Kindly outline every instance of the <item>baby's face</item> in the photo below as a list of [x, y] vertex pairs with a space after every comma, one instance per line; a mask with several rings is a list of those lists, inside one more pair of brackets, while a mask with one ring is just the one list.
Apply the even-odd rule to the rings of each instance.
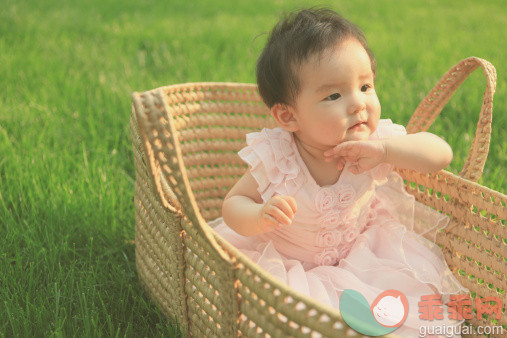
[[299, 74], [301, 90], [292, 109], [300, 130], [295, 132], [301, 140], [306, 143], [322, 149], [327, 149], [345, 141], [354, 140], [365, 140], [376, 130], [381, 112], [380, 104], [374, 88], [374, 75], [371, 68], [370, 58], [361, 44], [355, 39], [348, 39], [333, 49], [328, 49], [320, 57], [315, 55], [302, 65]]

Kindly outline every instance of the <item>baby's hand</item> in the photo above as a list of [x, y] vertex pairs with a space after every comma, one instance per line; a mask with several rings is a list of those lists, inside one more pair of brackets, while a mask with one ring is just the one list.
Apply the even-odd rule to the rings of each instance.
[[340, 144], [328, 151], [324, 152], [327, 161], [335, 157], [339, 157], [338, 165], [338, 169], [342, 170], [346, 162], [351, 162], [348, 170], [354, 174], [359, 174], [371, 169], [384, 162], [386, 158], [386, 149], [384, 143], [379, 140], [367, 140], [363, 141], [347, 141]]
[[263, 230], [268, 231], [275, 228], [280, 228], [287, 225], [291, 224], [295, 214], [297, 210], [297, 204], [294, 198], [289, 196], [281, 195], [276, 195], [266, 202], [262, 208], [259, 214], [259, 225]]

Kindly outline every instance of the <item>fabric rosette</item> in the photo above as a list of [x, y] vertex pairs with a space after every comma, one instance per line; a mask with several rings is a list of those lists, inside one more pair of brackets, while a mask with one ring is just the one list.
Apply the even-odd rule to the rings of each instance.
[[355, 190], [351, 185], [347, 184], [344, 184], [333, 187], [324, 187], [320, 189], [316, 196], [315, 203], [317, 210], [321, 212], [325, 212], [334, 208], [337, 208], [341, 210], [345, 210], [349, 208], [353, 205], [355, 196]]
[[337, 248], [339, 257], [341, 259], [345, 258], [349, 253], [350, 252], [353, 245], [351, 244], [353, 243], [345, 243], [343, 244]]
[[335, 207], [338, 202], [338, 200], [333, 188], [331, 187], [325, 187], [320, 189], [316, 196], [315, 201], [315, 205], [318, 211], [323, 212], [325, 212], [330, 210]]
[[319, 231], [316, 237], [316, 245], [320, 247], [333, 247], [338, 246], [341, 242], [342, 238], [342, 234], [338, 231], [328, 230], [323, 230]]
[[342, 210], [348, 209], [349, 208], [353, 205], [356, 193], [354, 189], [351, 185], [345, 184], [347, 185], [338, 185], [335, 189], [336, 196], [338, 203], [337, 207]]
[[344, 219], [341, 212], [340, 212], [336, 210], [332, 210], [326, 213], [325, 213], [318, 218], [318, 223], [320, 228], [323, 229], [327, 230], [331, 230], [335, 229], [344, 223]]
[[328, 248], [315, 255], [315, 263], [320, 266], [327, 265], [333, 265], [337, 263], [339, 259], [339, 253], [337, 249], [335, 248]]
[[351, 242], [355, 240], [358, 236], [360, 233], [361, 228], [356, 224], [355, 225], [348, 227], [343, 233], [342, 237], [344, 242]]

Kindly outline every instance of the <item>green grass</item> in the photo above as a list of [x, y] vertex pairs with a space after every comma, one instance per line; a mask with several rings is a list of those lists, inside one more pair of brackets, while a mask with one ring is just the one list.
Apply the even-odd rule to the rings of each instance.
[[[3, 0], [0, 9], [0, 228], [0, 336], [174, 336], [177, 331], [147, 299], [138, 283], [134, 257], [134, 170], [128, 126], [131, 93], [170, 84], [198, 81], [254, 82], [255, 61], [269, 31], [281, 12], [316, 3], [309, 1], [179, 1], [173, 5], [166, 1], [23, 1]], [[505, 1], [326, 1], [330, 6], [364, 28], [379, 65], [377, 86], [384, 116], [405, 125], [419, 102], [447, 69], [465, 57], [476, 56], [490, 60], [497, 67], [498, 75], [490, 153], [480, 184], [505, 192], [506, 140], [501, 130], [506, 126], [506, 58], [503, 35], [507, 22]], [[453, 147], [455, 157], [449, 170], [457, 174], [464, 163], [474, 133], [484, 89], [481, 71], [477, 71], [454, 96], [430, 131], [444, 137]]]

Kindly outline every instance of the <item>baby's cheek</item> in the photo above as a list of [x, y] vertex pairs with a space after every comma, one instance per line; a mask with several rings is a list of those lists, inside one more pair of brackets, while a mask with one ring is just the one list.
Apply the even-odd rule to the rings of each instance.
[[322, 125], [315, 131], [318, 136], [325, 139], [325, 143], [333, 144], [334, 146], [338, 142], [342, 140], [345, 135], [343, 127], [335, 122], [329, 121], [331, 122], [325, 123]]
[[345, 120], [340, 119], [340, 120], [335, 119], [333, 120], [326, 121], [324, 128], [331, 130], [336, 134], [338, 133], [339, 134], [344, 135], [349, 127], [349, 126]]
[[370, 129], [370, 135], [374, 133], [377, 130], [379, 122], [379, 117], [372, 119], [368, 122]]
[[376, 112], [380, 115], [381, 111], [381, 105], [377, 95], [374, 95], [371, 102], [372, 106]]
[[370, 115], [370, 119], [372, 120], [376, 120], [380, 119], [381, 113], [381, 106], [379, 101], [377, 97], [375, 96], [370, 102], [367, 109]]

